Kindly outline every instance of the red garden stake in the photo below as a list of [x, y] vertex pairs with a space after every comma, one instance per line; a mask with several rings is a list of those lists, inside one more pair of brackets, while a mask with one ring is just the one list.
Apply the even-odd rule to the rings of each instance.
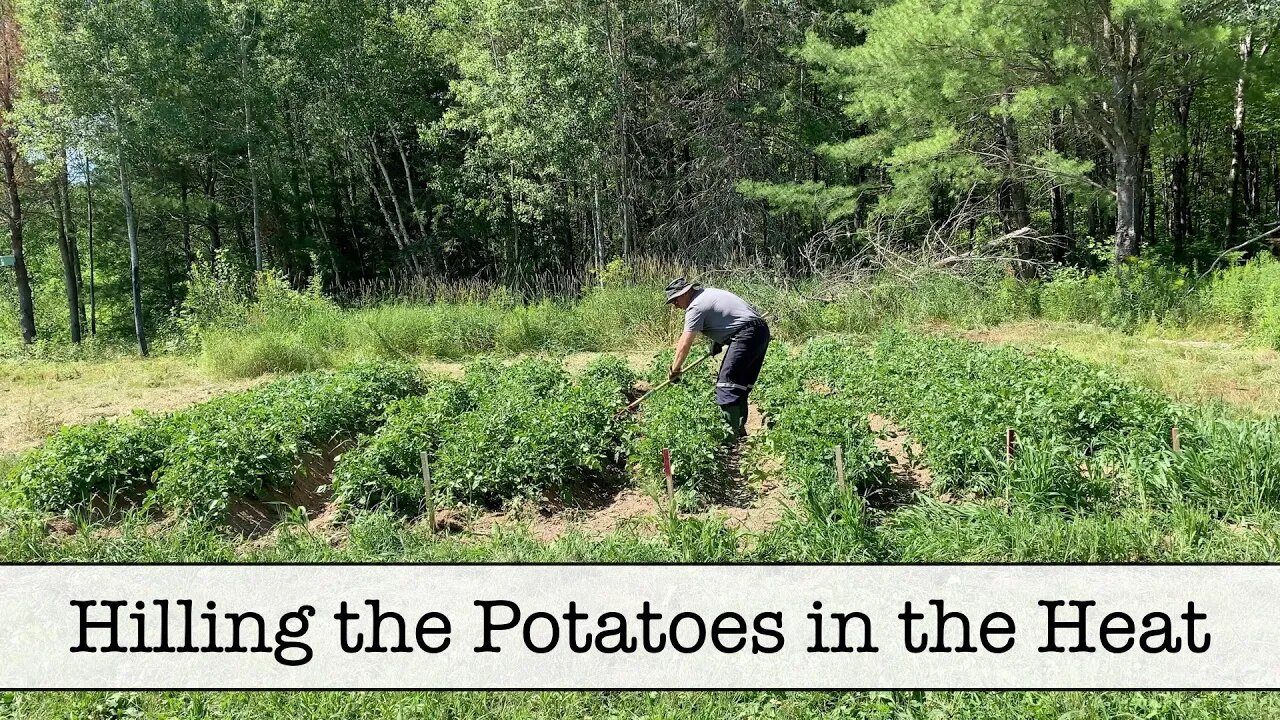
[[667, 498], [669, 511], [674, 515], [674, 485], [672, 463], [670, 448], [663, 448], [661, 452], [662, 454], [663, 470], [666, 481]]
[[1011, 464], [1016, 446], [1017, 439], [1015, 430], [1012, 428], [1007, 428], [1006, 433], [1006, 463]]

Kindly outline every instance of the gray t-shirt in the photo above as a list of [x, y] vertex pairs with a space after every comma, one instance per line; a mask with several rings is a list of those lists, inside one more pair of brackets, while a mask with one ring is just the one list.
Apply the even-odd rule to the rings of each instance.
[[726, 344], [735, 332], [750, 321], [761, 318], [760, 313], [751, 305], [733, 293], [719, 289], [707, 287], [700, 290], [694, 290], [696, 294], [685, 312], [685, 332], [700, 332], [716, 342]]

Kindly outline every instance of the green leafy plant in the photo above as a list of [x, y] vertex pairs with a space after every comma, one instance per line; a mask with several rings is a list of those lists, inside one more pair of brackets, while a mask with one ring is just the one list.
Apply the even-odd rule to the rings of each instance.
[[168, 428], [154, 416], [139, 413], [137, 417], [116, 421], [105, 420], [86, 425], [63, 427], [40, 447], [25, 454], [10, 471], [10, 483], [29, 507], [40, 511], [61, 512], [86, 506], [95, 496], [114, 497], [136, 496], [151, 487], [153, 473], [162, 465], [163, 453], [169, 439]]
[[316, 453], [336, 438], [370, 431], [381, 423], [386, 407], [397, 399], [422, 393], [425, 381], [416, 368], [383, 362], [353, 366], [337, 373], [321, 372], [296, 376], [257, 389], [225, 396], [173, 415], [165, 420], [169, 441], [156, 482], [156, 495], [164, 506], [216, 521], [223, 515], [234, 497], [255, 495], [267, 488], [290, 485], [295, 468], [307, 454]]
[[335, 471], [335, 492], [350, 509], [385, 508], [409, 515], [421, 507], [423, 490], [420, 474], [420, 453], [429, 452], [434, 486], [441, 502], [461, 502], [491, 505], [592, 481], [616, 463], [629, 420], [617, 416], [634, 377], [619, 359], [603, 358], [593, 361], [575, 382], [555, 360], [529, 359], [508, 367], [489, 359], [470, 365], [462, 381], [438, 386], [423, 398], [399, 403], [389, 411], [386, 425], [341, 459]]
[[[727, 446], [733, 435], [721, 411], [713, 402], [713, 383], [708, 369], [687, 373], [680, 381], [655, 394], [641, 407], [637, 430], [628, 447], [630, 462], [641, 477], [657, 482], [663, 479], [662, 448], [671, 450], [673, 475], [675, 484], [698, 491], [724, 481]], [[670, 350], [656, 358], [648, 375], [653, 383], [664, 381], [673, 356]]]

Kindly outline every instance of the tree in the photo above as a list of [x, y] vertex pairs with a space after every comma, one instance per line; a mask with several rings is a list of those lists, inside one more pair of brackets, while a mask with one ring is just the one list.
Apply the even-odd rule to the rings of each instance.
[[0, 1], [0, 91], [0, 162], [3, 166], [8, 204], [8, 225], [19, 299], [19, 321], [22, 338], [25, 344], [33, 343], [37, 337], [31, 284], [24, 251], [24, 217], [19, 182], [19, 169], [22, 162], [17, 145], [17, 132], [12, 122], [18, 90], [17, 74], [22, 52], [19, 36], [19, 26], [12, 3]]

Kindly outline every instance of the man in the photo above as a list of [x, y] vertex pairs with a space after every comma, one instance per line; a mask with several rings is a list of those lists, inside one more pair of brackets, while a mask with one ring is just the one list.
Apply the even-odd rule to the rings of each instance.
[[666, 288], [666, 301], [685, 312], [684, 331], [675, 344], [675, 355], [668, 378], [678, 383], [682, 368], [698, 335], [702, 334], [711, 340], [711, 355], [717, 355], [727, 346], [728, 350], [722, 363], [716, 385], [716, 399], [730, 426], [739, 437], [745, 435], [748, 410], [748, 396], [759, 375], [771, 337], [767, 324], [756, 309], [737, 295], [724, 290], [700, 286], [681, 277], [672, 281]]

